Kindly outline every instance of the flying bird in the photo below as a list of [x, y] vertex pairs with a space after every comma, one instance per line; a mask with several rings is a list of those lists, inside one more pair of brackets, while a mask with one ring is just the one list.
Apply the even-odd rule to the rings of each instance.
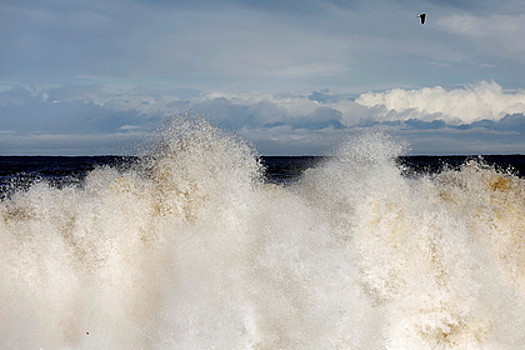
[[417, 16], [418, 17], [421, 19], [421, 24], [424, 24], [425, 22], [426, 17], [426, 13], [423, 13]]

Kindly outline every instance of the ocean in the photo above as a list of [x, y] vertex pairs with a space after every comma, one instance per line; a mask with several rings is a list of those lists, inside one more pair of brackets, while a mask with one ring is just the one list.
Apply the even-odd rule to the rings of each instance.
[[329, 157], [260, 157], [248, 143], [201, 120], [179, 119], [164, 129], [149, 153], [139, 157], [0, 157], [0, 344], [3, 349], [429, 349], [523, 349], [525, 344], [525, 256], [523, 252], [525, 225], [525, 155], [404, 157], [405, 146], [378, 131], [352, 137]]

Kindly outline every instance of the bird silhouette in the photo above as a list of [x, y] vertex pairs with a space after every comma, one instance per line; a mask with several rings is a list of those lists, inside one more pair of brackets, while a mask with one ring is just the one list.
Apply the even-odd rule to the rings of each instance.
[[418, 17], [421, 19], [421, 24], [424, 24], [425, 22], [426, 17], [426, 13], [423, 13], [417, 16]]

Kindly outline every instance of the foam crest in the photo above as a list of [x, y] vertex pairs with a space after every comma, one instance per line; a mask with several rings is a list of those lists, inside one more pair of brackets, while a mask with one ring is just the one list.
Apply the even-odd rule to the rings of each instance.
[[188, 216], [193, 214], [190, 209], [197, 209], [187, 205], [187, 199], [206, 201], [213, 199], [223, 201], [223, 196], [229, 196], [233, 202], [237, 196], [242, 196], [256, 183], [262, 181], [262, 173], [261, 166], [252, 148], [247, 144], [231, 135], [226, 135], [206, 121], [197, 117], [190, 116], [173, 120], [163, 131], [161, 141], [157, 143], [151, 166], [153, 180], [156, 184], [160, 196], [159, 201], [166, 206], [160, 209]]
[[231, 134], [224, 133], [200, 118], [187, 117], [174, 120], [161, 133], [153, 153], [127, 171], [106, 167], [91, 171], [82, 187], [55, 188], [41, 182], [0, 202], [0, 342], [3, 348], [127, 348], [336, 349], [516, 349], [522, 344], [524, 284], [522, 252], [525, 210], [524, 180], [474, 161], [457, 170], [447, 170], [435, 176], [405, 177], [396, 162], [404, 147], [386, 135], [370, 133], [351, 139], [336, 156], [306, 172], [296, 184], [287, 187], [263, 184], [261, 164], [252, 148]]
[[525, 208], [523, 180], [487, 167], [478, 162], [467, 163], [458, 171], [446, 171], [434, 177], [404, 178], [394, 163], [391, 140], [379, 134], [375, 137], [366, 136], [344, 149], [344, 153], [320, 167], [306, 172], [297, 190], [329, 218], [333, 226], [331, 232], [348, 241], [348, 249], [359, 255], [359, 283], [374, 304], [385, 316], [381, 332], [385, 347], [391, 349], [425, 349], [516, 348], [523, 338], [503, 335], [518, 334], [523, 324], [523, 257], [522, 252]]

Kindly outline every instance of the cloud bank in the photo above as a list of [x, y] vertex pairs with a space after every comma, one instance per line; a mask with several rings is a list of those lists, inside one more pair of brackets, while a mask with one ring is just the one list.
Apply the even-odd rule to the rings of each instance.
[[384, 119], [407, 119], [417, 117], [424, 120], [434, 120], [439, 119], [456, 124], [463, 123], [471, 123], [482, 119], [499, 120], [508, 114], [525, 112], [525, 91], [520, 91], [513, 93], [505, 92], [501, 86], [494, 82], [483, 81], [479, 83], [448, 91], [439, 86], [414, 90], [393, 89], [385, 92], [376, 93], [370, 92], [361, 95], [355, 102], [368, 107], [383, 107], [383, 113], [378, 114]]
[[234, 131], [254, 144], [260, 153], [270, 155], [311, 155], [330, 154], [338, 145], [353, 134], [372, 128], [379, 128], [410, 143], [414, 154], [466, 154], [525, 153], [525, 91], [509, 91], [494, 82], [482, 82], [449, 90], [436, 86], [415, 90], [395, 89], [382, 92], [369, 92], [358, 95], [332, 93], [328, 90], [299, 93], [251, 93], [237, 94], [202, 91], [161, 86], [155, 89], [148, 89], [131, 85], [114, 87], [91, 84], [55, 86], [26, 86], [18, 84], [0, 84], [0, 154], [120, 154], [133, 152], [133, 145], [147, 143], [164, 119], [190, 112], [202, 115], [224, 129]]

